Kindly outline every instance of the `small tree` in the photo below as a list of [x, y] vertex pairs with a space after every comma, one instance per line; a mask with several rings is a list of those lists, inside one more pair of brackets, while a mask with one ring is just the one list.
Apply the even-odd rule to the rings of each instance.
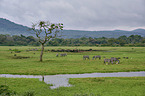
[[42, 61], [42, 59], [44, 48], [44, 44], [48, 41], [49, 41], [53, 38], [57, 37], [59, 32], [61, 31], [59, 30], [63, 30], [63, 24], [62, 23], [54, 24], [53, 24], [49, 22], [41, 21], [37, 23], [32, 25], [31, 31], [32, 29], [34, 31], [36, 35], [39, 40], [39, 42], [40, 42], [42, 47], [40, 55], [40, 61]]

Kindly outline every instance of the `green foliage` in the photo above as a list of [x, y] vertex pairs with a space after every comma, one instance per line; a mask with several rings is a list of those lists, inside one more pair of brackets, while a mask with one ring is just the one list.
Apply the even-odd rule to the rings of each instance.
[[12, 36], [8, 35], [4, 35], [0, 34], [0, 45], [3, 46], [25, 46], [30, 45], [37, 46], [41, 45], [39, 44], [37, 39], [32, 36], [24, 37], [26, 36], [20, 35], [22, 36], [14, 35]]
[[[87, 38], [85, 37], [74, 39], [73, 38], [69, 39], [58, 38], [52, 39], [48, 42], [45, 44], [48, 46], [100, 46], [98, 47], [103, 46], [134, 46], [138, 47], [140, 46], [144, 47], [145, 45], [145, 38], [144, 38], [139, 35], [132, 35], [128, 37], [124, 36], [120, 36], [119, 38], [104, 38], [106, 37], [98, 38]], [[35, 46], [39, 46], [40, 44], [37, 39], [32, 36], [30, 36], [26, 37], [22, 35], [21, 36], [13, 35], [15, 36], [5, 35], [0, 34], [0, 45], [7, 46], [5, 45], [12, 46], [21, 45], [25, 46], [30, 45]]]
[[9, 87], [6, 85], [0, 85], [0, 96], [9, 96], [16, 95], [16, 92], [9, 90]]
[[25, 92], [23, 96], [35, 96], [33, 91], [28, 91], [26, 92]]
[[61, 23], [56, 24], [48, 22], [49, 21], [41, 21], [37, 23], [32, 25], [32, 28], [29, 29], [32, 30], [35, 32], [36, 36], [41, 44], [44, 44], [52, 38], [56, 38], [57, 37], [60, 30], [63, 30], [63, 24]]
[[128, 37], [124, 36], [120, 36], [119, 38], [104, 38], [106, 37], [98, 38], [93, 38], [89, 37], [89, 38], [84, 37], [75, 39], [71, 38], [72, 39], [67, 39], [59, 38], [53, 39], [49, 42], [46, 44], [49, 46], [116, 46], [114, 47], [119, 46], [136, 46], [136, 47], [140, 46], [144, 47], [145, 46], [144, 42], [144, 38], [138, 35], [132, 35]]

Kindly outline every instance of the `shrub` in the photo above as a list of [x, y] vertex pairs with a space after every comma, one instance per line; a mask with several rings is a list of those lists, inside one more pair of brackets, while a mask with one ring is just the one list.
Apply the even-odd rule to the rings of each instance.
[[9, 90], [9, 87], [6, 85], [0, 85], [0, 96], [9, 96], [16, 95], [16, 92]]

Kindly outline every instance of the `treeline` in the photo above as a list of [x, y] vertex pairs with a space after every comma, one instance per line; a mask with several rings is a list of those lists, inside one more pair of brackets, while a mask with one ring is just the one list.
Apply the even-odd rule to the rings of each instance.
[[[47, 43], [46, 42], [46, 46], [140, 46], [145, 47], [145, 37], [141, 37], [140, 35], [132, 35], [128, 37], [126, 36], [121, 36], [118, 38], [108, 38], [104, 37], [98, 38], [90, 38], [92, 37], [87, 38], [85, 37], [74, 39], [73, 38], [69, 39], [57, 38], [53, 39]], [[33, 37], [34, 36], [29, 36], [27, 37], [23, 35], [20, 36], [16, 35], [12, 35], [14, 36], [0, 34], [0, 45], [3, 46], [29, 46], [27, 45], [35, 46], [40, 46], [40, 42], [39, 44], [38, 39]]]
[[16, 35], [12, 35], [14, 36], [0, 34], [0, 45], [3, 46], [28, 46], [26, 45], [39, 46], [40, 45], [37, 39], [32, 36], [29, 36], [27, 37], [23, 35], [20, 36]]
[[76, 39], [66, 39], [60, 38], [62, 39], [56, 38], [47, 43], [48, 46], [138, 46], [138, 47], [140, 46], [145, 47], [145, 37], [141, 37], [140, 35], [132, 35], [128, 37], [124, 35], [125, 36], [121, 36], [118, 38], [108, 38], [104, 37], [100, 38], [93, 38], [89, 37], [89, 38], [84, 37]]

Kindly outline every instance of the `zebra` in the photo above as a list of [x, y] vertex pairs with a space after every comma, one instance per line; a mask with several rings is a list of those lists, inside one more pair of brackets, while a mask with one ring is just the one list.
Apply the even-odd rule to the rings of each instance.
[[[110, 63], [114, 64], [113, 63], [119, 64], [119, 62], [120, 62], [118, 58], [111, 57], [111, 59], [104, 59], [104, 63], [108, 62], [108, 64]], [[107, 64], [106, 63], [106, 65], [107, 65]]]
[[57, 57], [60, 55], [57, 53], [56, 56]]
[[101, 59], [101, 56], [99, 55], [95, 55], [97, 56], [93, 56], [92, 61], [95, 57], [96, 60], [97, 58]]
[[104, 62], [107, 66], [107, 61], [108, 63], [108, 64], [113, 62], [110, 60], [112, 59], [104, 59]]
[[112, 65], [114, 63], [119, 64], [120, 60], [119, 62], [119, 58], [117, 58], [111, 57]]
[[88, 57], [90, 56], [87, 55], [83, 56], [84, 61], [85, 60], [90, 58]]
[[60, 55], [60, 56], [64, 56], [64, 57], [68, 55], [65, 53], [61, 54]]

